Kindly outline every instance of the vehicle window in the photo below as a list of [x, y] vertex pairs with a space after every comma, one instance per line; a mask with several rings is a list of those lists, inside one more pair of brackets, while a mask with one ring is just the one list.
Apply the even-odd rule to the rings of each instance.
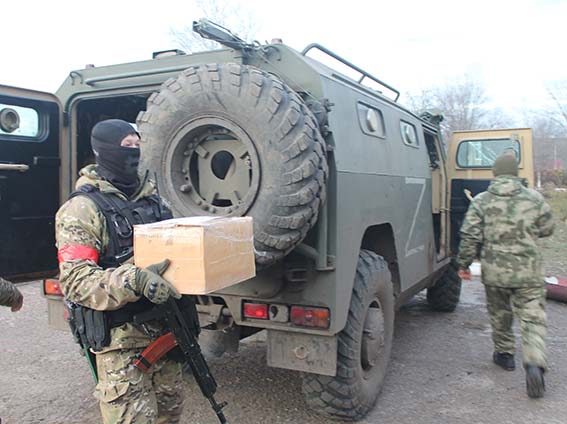
[[402, 139], [405, 144], [414, 147], [419, 147], [419, 141], [418, 141], [416, 129], [414, 125], [404, 121], [400, 121], [400, 127]]
[[378, 109], [374, 107], [359, 102], [357, 104], [359, 123], [363, 132], [368, 135], [374, 136], [380, 138], [385, 138], [385, 127], [384, 120], [382, 112]]
[[[0, 135], [5, 135], [30, 138], [36, 138], [39, 134], [40, 130], [39, 123], [39, 115], [37, 111], [31, 108], [5, 104], [0, 103]], [[9, 140], [9, 137], [4, 138]]]
[[480, 140], [468, 140], [464, 141], [459, 145], [457, 153], [457, 163], [459, 167], [466, 168], [490, 168], [497, 157], [507, 150], [513, 150], [518, 161], [520, 161], [520, 146], [519, 141], [508, 139], [482, 139]]

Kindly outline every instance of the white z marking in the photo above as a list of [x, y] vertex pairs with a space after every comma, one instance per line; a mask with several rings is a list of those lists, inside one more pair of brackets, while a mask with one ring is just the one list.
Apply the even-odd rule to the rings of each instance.
[[422, 186], [421, 191], [415, 212], [413, 217], [412, 222], [407, 240], [405, 247], [405, 256], [408, 257], [414, 254], [424, 250], [424, 245], [417, 246], [411, 249], [409, 248], [410, 244], [412, 238], [416, 223], [418, 214], [420, 210], [424, 195], [426, 186], [426, 180], [423, 178], [416, 178], [406, 177], [405, 182], [407, 184], [416, 184]]

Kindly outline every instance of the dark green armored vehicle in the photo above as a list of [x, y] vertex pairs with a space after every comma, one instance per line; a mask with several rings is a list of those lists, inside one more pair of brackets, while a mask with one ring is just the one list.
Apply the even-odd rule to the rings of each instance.
[[[0, 86], [0, 187], [3, 195], [0, 274], [16, 276], [56, 269], [56, 254], [53, 244], [53, 214], [72, 190], [79, 169], [92, 160], [89, 135], [93, 126], [102, 119], [118, 118], [137, 123], [142, 139], [142, 166], [158, 179], [160, 194], [169, 201], [176, 216], [253, 216], [258, 277], [211, 295], [198, 297], [203, 343], [211, 355], [238, 348], [238, 340], [266, 328], [268, 365], [305, 372], [303, 387], [307, 404], [323, 413], [347, 419], [360, 419], [373, 407], [383, 383], [391, 351], [396, 307], [421, 290], [428, 288], [428, 301], [437, 310], [452, 311], [458, 303], [461, 283], [451, 263], [448, 204], [448, 184], [444, 153], [435, 119], [422, 119], [397, 104], [398, 91], [316, 43], [299, 53], [278, 41], [267, 45], [247, 44], [223, 29], [203, 20], [195, 24], [196, 31], [225, 45], [225, 49], [189, 55], [178, 52], [157, 55], [153, 60], [72, 71], [54, 97]], [[50, 308], [50, 322], [55, 326], [62, 323], [63, 310], [55, 280], [46, 280], [45, 289]], [[311, 58], [315, 55], [333, 61], [346, 70], [343, 74]], [[33, 202], [29, 190], [36, 190]]]

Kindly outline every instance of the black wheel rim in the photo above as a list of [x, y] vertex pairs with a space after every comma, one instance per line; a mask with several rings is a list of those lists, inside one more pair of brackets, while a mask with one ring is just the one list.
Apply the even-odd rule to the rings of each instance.
[[183, 126], [172, 139], [165, 156], [165, 173], [170, 187], [175, 188], [172, 194], [179, 200], [175, 203], [183, 208], [182, 213], [187, 215], [196, 214], [225, 215], [242, 216], [249, 210], [258, 193], [260, 178], [260, 164], [256, 149], [250, 137], [240, 126], [225, 118], [209, 116], [196, 119]]

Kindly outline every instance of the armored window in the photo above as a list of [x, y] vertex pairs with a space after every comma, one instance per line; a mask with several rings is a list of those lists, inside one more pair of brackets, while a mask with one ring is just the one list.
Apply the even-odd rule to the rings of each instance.
[[378, 109], [360, 102], [357, 104], [359, 124], [363, 132], [368, 135], [380, 138], [385, 138], [385, 129], [384, 120], [382, 112]]
[[405, 144], [409, 146], [416, 147], [416, 149], [419, 145], [419, 141], [418, 141], [416, 129], [414, 125], [404, 121], [400, 121], [400, 127], [402, 139]]
[[14, 137], [14, 139], [33, 139], [37, 138], [40, 132], [39, 115], [37, 111], [31, 108], [13, 105], [4, 104], [0, 103], [0, 136], [10, 136], [2, 138], [7, 139]]
[[491, 168], [496, 158], [507, 150], [512, 150], [515, 154], [518, 161], [520, 161], [520, 147], [519, 140], [507, 139], [493, 139], [467, 140], [460, 143], [457, 152], [457, 163], [460, 168]]

